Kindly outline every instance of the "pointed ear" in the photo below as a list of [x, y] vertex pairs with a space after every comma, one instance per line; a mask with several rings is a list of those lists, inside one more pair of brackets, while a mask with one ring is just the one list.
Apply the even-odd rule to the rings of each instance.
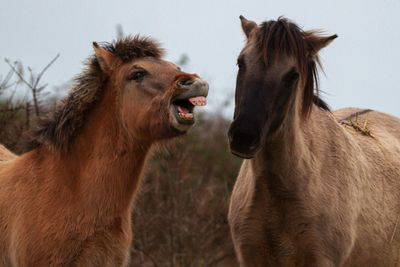
[[110, 74], [113, 69], [115, 66], [116, 61], [116, 57], [115, 55], [99, 45], [98, 43], [94, 42], [93, 41], [93, 46], [95, 53], [95, 55], [103, 72], [109, 74]]
[[257, 25], [254, 21], [248, 20], [244, 17], [245, 16], [240, 15], [241, 25], [244, 32], [247, 38], [249, 38], [250, 34], [253, 29], [257, 27]]
[[307, 31], [309, 32], [305, 32], [305, 38], [307, 42], [308, 46], [308, 49], [311, 56], [315, 56], [320, 50], [328, 45], [335, 39], [338, 37], [336, 34], [329, 36], [322, 36], [316, 31]]

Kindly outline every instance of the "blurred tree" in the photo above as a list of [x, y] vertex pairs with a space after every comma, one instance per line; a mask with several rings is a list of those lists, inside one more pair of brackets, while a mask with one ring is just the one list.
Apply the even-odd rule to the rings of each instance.
[[123, 38], [125, 36], [124, 33], [123, 28], [121, 24], [117, 24], [116, 27], [116, 33], [117, 39]]
[[10, 70], [5, 77], [0, 79], [0, 141], [5, 145], [16, 152], [22, 152], [24, 148], [21, 141], [21, 137], [23, 133], [31, 128], [33, 122], [43, 111], [47, 110], [48, 103], [48, 92], [44, 92], [48, 84], [42, 82], [43, 76], [46, 72], [58, 58], [60, 55], [56, 55], [37, 75], [30, 67], [26, 68], [29, 74], [27, 78], [25, 69], [22, 63], [17, 61], [12, 62], [8, 59], [5, 59], [6, 64], [8, 64]]
[[187, 66], [189, 62], [189, 56], [185, 53], [183, 54], [182, 54], [176, 63], [178, 66], [183, 67]]
[[235, 258], [226, 217], [231, 189], [241, 161], [232, 156], [229, 151], [226, 139], [226, 132], [230, 122], [218, 114], [200, 114], [200, 120], [193, 130], [184, 137], [167, 146], [163, 146], [149, 164], [143, 184], [142, 191], [133, 215], [135, 227], [135, 242], [132, 253], [132, 266], [168, 266], [172, 267], [185, 266], [199, 267], [204, 266], [235, 266]]

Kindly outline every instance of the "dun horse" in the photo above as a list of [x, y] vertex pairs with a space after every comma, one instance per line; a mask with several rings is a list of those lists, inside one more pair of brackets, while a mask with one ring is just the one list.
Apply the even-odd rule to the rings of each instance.
[[50, 119], [42, 123], [32, 143], [32, 151], [17, 157], [4, 148], [0, 147], [0, 266], [125, 266], [128, 262], [131, 240], [131, 212], [144, 164], [155, 143], [184, 134], [195, 121], [193, 109], [197, 105], [204, 105], [208, 90], [208, 84], [196, 75], [183, 72], [175, 65], [162, 59], [163, 51], [158, 44], [150, 39], [136, 36], [124, 38], [112, 44], [99, 45], [94, 43], [95, 55], [89, 59], [85, 70], [76, 80], [75, 86]]
[[241, 17], [241, 22], [247, 41], [238, 58], [239, 69], [237, 78], [234, 119], [229, 131], [230, 146], [233, 153], [244, 158], [233, 192], [230, 205], [229, 220], [235, 248], [241, 265], [246, 267], [275, 266], [400, 266], [400, 181], [400, 122], [398, 118], [375, 111], [350, 108], [330, 112], [327, 106], [318, 96], [317, 78], [318, 52], [338, 36], [323, 36], [317, 31], [303, 31], [295, 24], [284, 18], [259, 24]]

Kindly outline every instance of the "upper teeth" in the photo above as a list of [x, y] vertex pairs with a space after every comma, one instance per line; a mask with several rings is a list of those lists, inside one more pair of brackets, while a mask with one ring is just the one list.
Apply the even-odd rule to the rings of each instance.
[[206, 105], [206, 98], [202, 96], [196, 96], [198, 97], [193, 97], [188, 99], [191, 104], [195, 106], [202, 106]]
[[191, 103], [194, 105], [197, 106], [203, 106], [207, 104], [204, 102], [195, 101]]

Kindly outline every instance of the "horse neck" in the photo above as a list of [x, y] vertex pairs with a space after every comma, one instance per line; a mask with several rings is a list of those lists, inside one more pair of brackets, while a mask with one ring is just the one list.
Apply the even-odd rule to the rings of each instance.
[[57, 181], [65, 184], [67, 179], [75, 195], [82, 201], [81, 208], [94, 213], [98, 216], [113, 216], [130, 210], [134, 196], [139, 184], [141, 173], [151, 146], [151, 141], [135, 140], [127, 135], [120, 125], [115, 103], [108, 97], [101, 100], [88, 116], [87, 121], [81, 132], [67, 151], [58, 152], [53, 162], [59, 179], [64, 181]]
[[284, 120], [280, 129], [271, 136], [265, 136], [261, 151], [256, 156], [253, 161], [253, 166], [255, 166], [255, 171], [262, 177], [268, 177], [273, 176], [273, 179], [283, 179], [286, 183], [291, 184], [296, 188], [296, 184], [303, 183], [302, 179], [307, 179], [307, 173], [313, 166], [312, 151], [313, 147], [311, 147], [313, 135], [317, 127], [316, 122], [317, 118], [321, 115], [319, 109], [314, 106], [308, 118], [304, 118], [301, 114], [301, 102], [295, 100], [288, 111], [287, 115]]

